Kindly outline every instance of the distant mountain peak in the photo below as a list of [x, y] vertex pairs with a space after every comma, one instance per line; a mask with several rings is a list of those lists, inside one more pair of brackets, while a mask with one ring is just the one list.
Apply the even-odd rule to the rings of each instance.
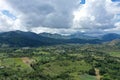
[[109, 33], [102, 36], [103, 41], [104, 40], [109, 41], [116, 39], [120, 39], [120, 35], [115, 33]]
[[[99, 38], [95, 38], [87, 35], [86, 34], [77, 32], [77, 33], [65, 36], [65, 35], [58, 34], [44, 33], [37, 34], [33, 32], [27, 32], [16, 30], [17, 31], [12, 31], [0, 33], [0, 46], [4, 45], [5, 44], [10, 45], [8, 46], [21, 47], [33, 47], [47, 45], [63, 44], [72, 43], [77, 44], [75, 43], [83, 44], [88, 43], [93, 44], [105, 42], [110, 41], [117, 39], [120, 39], [120, 35], [115, 33], [112, 33], [106, 34]], [[112, 44], [116, 43], [116, 41], [114, 42], [114, 41], [110, 43]]]

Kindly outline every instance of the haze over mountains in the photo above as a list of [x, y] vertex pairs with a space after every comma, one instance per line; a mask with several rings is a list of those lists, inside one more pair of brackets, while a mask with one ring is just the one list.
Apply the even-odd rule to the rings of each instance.
[[82, 44], [88, 43], [93, 44], [99, 44], [103, 42], [111, 41], [116, 39], [120, 39], [120, 35], [115, 33], [111, 33], [96, 37], [86, 35], [86, 34], [81, 33], [77, 33], [69, 35], [52, 34], [48, 33], [42, 33], [38, 34], [31, 32], [26, 32], [20, 31], [16, 30], [18, 31], [12, 31], [0, 33], [0, 46], [3, 47], [36, 47], [50, 45], [63, 44], [72, 43], [70, 44], [74, 43], [77, 44], [75, 43]]

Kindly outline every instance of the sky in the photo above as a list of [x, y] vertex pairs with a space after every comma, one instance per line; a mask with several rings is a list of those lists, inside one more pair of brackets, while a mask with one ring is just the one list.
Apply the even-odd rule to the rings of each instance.
[[45, 32], [51, 33], [70, 34], [78, 32], [80, 32], [88, 34], [95, 34], [114, 33], [120, 33], [120, 0], [0, 0], [0, 32], [11, 31], [16, 30], [27, 31], [31, 31], [36, 33], [40, 33]]

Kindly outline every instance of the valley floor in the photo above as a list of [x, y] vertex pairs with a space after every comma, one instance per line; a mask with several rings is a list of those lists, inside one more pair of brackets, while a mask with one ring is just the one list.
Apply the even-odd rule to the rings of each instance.
[[115, 46], [108, 46], [105, 44], [97, 45], [99, 44], [93, 45], [87, 44], [83, 45], [75, 44], [65, 44], [67, 45], [62, 45], [50, 46], [35, 48], [26, 48], [28, 49], [20, 48], [0, 48], [0, 80], [120, 80], [120, 58], [119, 54], [120, 51], [119, 46], [113, 47]]

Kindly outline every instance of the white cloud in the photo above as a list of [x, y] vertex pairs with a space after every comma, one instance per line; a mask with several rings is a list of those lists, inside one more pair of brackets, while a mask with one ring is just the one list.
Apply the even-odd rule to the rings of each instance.
[[116, 23], [114, 19], [114, 16], [119, 13], [120, 13], [120, 9], [115, 5], [119, 3], [110, 2], [112, 1], [108, 0], [87, 0], [86, 4], [82, 6], [79, 7], [74, 13], [75, 18], [73, 20], [73, 28], [89, 29], [93, 29], [91, 30], [93, 31], [97, 29], [105, 30], [111, 28], [113, 28], [115, 23]]
[[14, 20], [11, 18], [1, 13], [0, 14], [0, 31], [5, 31], [18, 30], [22, 30], [20, 29], [25, 30], [25, 26], [24, 28], [21, 24], [21, 21], [18, 19]]
[[[86, 4], [80, 4], [80, 0], [30, 0], [0, 0], [0, 31], [19, 30], [24, 30], [24, 31], [28, 30], [36, 32], [44, 32], [59, 33], [66, 34], [78, 31], [85, 32], [90, 34], [91, 33], [98, 33], [111, 32], [117, 30], [117, 33], [120, 29], [119, 27], [120, 19], [120, 2], [113, 2], [110, 0], [86, 0]], [[13, 20], [7, 16], [2, 13], [2, 10], [7, 10], [11, 12], [16, 18], [17, 19]]]

